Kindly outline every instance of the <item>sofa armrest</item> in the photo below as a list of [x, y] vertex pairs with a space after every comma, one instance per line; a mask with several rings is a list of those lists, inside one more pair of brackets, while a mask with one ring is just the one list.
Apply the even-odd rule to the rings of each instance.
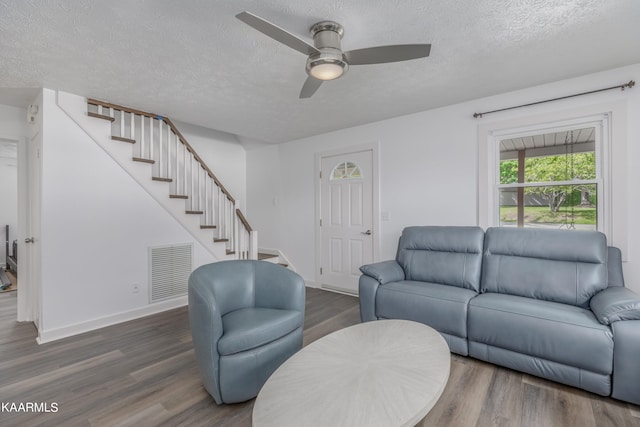
[[613, 323], [612, 327], [614, 338], [614, 352], [612, 386], [612, 397], [621, 400], [632, 403], [636, 405], [640, 405], [640, 369], [638, 369], [638, 354], [640, 354], [640, 321], [622, 321]]
[[605, 325], [609, 325], [614, 322], [624, 320], [640, 320], [640, 296], [627, 288], [615, 286], [607, 288], [593, 296], [590, 301], [590, 307], [599, 322]]
[[383, 285], [392, 282], [400, 281], [405, 279], [405, 273], [402, 267], [394, 259], [373, 264], [370, 264], [360, 267], [360, 271], [365, 275], [373, 278]]

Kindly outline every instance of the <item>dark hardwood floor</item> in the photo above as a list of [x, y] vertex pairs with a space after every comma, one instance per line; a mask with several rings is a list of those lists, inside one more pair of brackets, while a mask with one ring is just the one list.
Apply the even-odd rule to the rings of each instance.
[[[38, 402], [57, 403], [58, 411], [40, 414], [0, 412], [0, 426], [215, 426], [250, 426], [253, 401], [241, 404], [217, 406], [201, 385], [193, 352], [186, 308], [181, 308], [47, 344], [35, 344], [36, 330], [30, 323], [16, 323], [16, 292], [0, 294], [0, 403]], [[435, 426], [640, 426], [640, 408], [468, 358], [452, 355], [450, 379], [442, 397], [428, 416], [426, 425]], [[357, 298], [308, 288], [304, 337], [305, 345], [333, 331], [360, 322]]]

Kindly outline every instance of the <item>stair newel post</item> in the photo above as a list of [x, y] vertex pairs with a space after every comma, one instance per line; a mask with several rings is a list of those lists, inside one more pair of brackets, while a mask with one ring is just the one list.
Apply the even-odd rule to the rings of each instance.
[[252, 259], [254, 260], [258, 259], [258, 255], [257, 232], [252, 229], [245, 217], [242, 213], [240, 209], [236, 209], [235, 212], [236, 223], [239, 230], [239, 239], [238, 250], [240, 254], [238, 258], [245, 259]]

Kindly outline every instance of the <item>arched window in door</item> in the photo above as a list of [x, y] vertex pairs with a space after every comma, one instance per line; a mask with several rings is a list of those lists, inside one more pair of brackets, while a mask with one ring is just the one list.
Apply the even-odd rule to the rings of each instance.
[[330, 178], [330, 180], [354, 179], [358, 179], [362, 178], [361, 170], [360, 170], [359, 166], [352, 162], [345, 161], [338, 164], [333, 168]]

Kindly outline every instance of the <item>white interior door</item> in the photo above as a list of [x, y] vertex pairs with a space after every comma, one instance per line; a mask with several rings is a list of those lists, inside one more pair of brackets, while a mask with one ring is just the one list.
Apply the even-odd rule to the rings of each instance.
[[321, 286], [351, 293], [358, 294], [359, 266], [373, 262], [373, 235], [375, 231], [373, 225], [373, 150], [365, 150], [359, 152], [321, 157], [320, 215], [321, 261], [320, 278]]
[[19, 152], [19, 180], [18, 185], [19, 189], [18, 224], [19, 229], [18, 250], [18, 275], [19, 279], [18, 294], [18, 321], [33, 321], [36, 327], [40, 330], [40, 243], [41, 169], [42, 137], [41, 132], [37, 132], [33, 137], [26, 139], [24, 148]]

